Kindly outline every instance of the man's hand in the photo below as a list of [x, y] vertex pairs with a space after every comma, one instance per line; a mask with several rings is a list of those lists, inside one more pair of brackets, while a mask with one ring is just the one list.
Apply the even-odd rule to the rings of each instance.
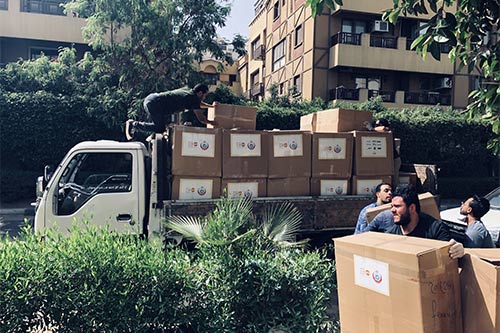
[[207, 120], [207, 123], [215, 127], [218, 127], [218, 122], [215, 120]]
[[215, 100], [212, 104], [212, 107], [214, 107], [220, 104], [220, 102], [216, 101]]
[[452, 238], [449, 242], [449, 243], [451, 246], [449, 250], [449, 256], [453, 259], [458, 259], [463, 257], [465, 253], [464, 249], [463, 244], [453, 239]]

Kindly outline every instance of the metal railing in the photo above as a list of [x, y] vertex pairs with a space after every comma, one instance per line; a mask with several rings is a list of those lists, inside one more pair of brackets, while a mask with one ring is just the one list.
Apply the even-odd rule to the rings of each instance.
[[361, 45], [361, 34], [352, 33], [340, 32], [330, 37], [332, 38], [330, 40], [330, 45], [333, 46], [339, 44]]
[[[440, 47], [441, 53], [446, 53], [446, 54], [450, 52], [452, 47], [450, 44], [444, 43], [446, 44], [440, 44]], [[411, 50], [411, 46], [411, 45], [415, 39], [409, 39], [409, 37], [406, 41], [406, 50]], [[412, 51], [416, 51], [414, 50], [412, 50]]]
[[330, 89], [329, 94], [330, 100], [359, 100], [359, 90], [357, 89], [349, 89], [341, 87], [336, 87], [338, 88]]
[[252, 59], [255, 60], [265, 60], [265, 45], [263, 45], [261, 44], [253, 50], [252, 55]]
[[368, 90], [368, 98], [371, 98], [381, 96], [383, 102], [389, 102], [394, 103], [395, 101], [395, 91], [391, 91], [373, 90]]
[[397, 37], [378, 36], [374, 35], [370, 35], [370, 46], [373, 47], [386, 48], [397, 49]]
[[434, 105], [438, 104], [443, 105], [451, 105], [451, 94], [443, 94], [436, 92], [405, 92], [404, 102], [407, 104], [421, 104]]
[[263, 95], [264, 89], [264, 85], [261, 83], [256, 83], [252, 85], [251, 90], [251, 96]]
[[27, 12], [38, 13], [54, 15], [65, 15], [63, 7], [60, 6], [60, 3], [66, 2], [63, 0], [21, 0], [21, 12]]

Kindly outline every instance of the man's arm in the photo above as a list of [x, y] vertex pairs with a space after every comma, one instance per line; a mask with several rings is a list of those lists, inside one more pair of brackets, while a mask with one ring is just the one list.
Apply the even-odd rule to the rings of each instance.
[[367, 226], [368, 224], [368, 222], [366, 218], [366, 211], [368, 207], [369, 206], [365, 206], [361, 211], [358, 217], [357, 223], [356, 225], [354, 234], [358, 234], [362, 233]]
[[218, 125], [216, 121], [214, 119], [213, 121], [206, 119], [208, 118], [204, 115], [202, 110], [200, 109], [194, 109], [193, 111], [195, 115], [200, 122], [204, 124], [210, 124], [216, 127]]
[[215, 101], [211, 104], [206, 103], [202, 101], [200, 104], [200, 108], [205, 108], [214, 107], [220, 104], [219, 102]]

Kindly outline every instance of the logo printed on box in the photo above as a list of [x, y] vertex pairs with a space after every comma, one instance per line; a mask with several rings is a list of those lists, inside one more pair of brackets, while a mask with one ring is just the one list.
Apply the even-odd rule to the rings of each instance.
[[320, 189], [321, 187], [320, 195], [324, 196], [333, 195], [342, 195], [347, 193], [347, 180], [321, 180], [320, 183]]
[[302, 134], [294, 134], [290, 135], [274, 135], [273, 138], [274, 157], [294, 157], [303, 156], [303, 141]]
[[182, 143], [181, 156], [192, 157], [204, 157], [213, 158], [215, 155], [215, 134], [186, 132], [182, 132]]
[[229, 183], [227, 184], [227, 188], [228, 196], [231, 198], [238, 198], [245, 197], [247, 198], [258, 197], [258, 183], [256, 182], [246, 182], [242, 183]]
[[376, 137], [362, 136], [361, 139], [361, 158], [387, 158], [387, 137]]
[[382, 179], [378, 179], [360, 180], [358, 178], [356, 186], [357, 192], [357, 194], [367, 194], [371, 195], [374, 194], [375, 189], [378, 184], [382, 183]]
[[390, 296], [389, 275], [389, 266], [387, 263], [356, 255], [354, 255], [354, 274], [355, 284], [362, 287], [372, 290], [383, 295]]
[[346, 159], [346, 138], [318, 138], [318, 160], [342, 159]]
[[230, 134], [230, 157], [261, 157], [261, 134]]
[[210, 199], [212, 196], [212, 190], [213, 184], [212, 186], [213, 181], [210, 179], [180, 179], [179, 192], [179, 200], [194, 199]]

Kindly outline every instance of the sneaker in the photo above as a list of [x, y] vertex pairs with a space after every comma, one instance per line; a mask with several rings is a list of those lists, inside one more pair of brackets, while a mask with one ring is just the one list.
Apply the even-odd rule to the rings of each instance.
[[135, 134], [136, 130], [135, 125], [135, 121], [129, 119], [129, 120], [126, 121], [125, 126], [125, 134], [128, 141], [130, 141], [134, 139]]

